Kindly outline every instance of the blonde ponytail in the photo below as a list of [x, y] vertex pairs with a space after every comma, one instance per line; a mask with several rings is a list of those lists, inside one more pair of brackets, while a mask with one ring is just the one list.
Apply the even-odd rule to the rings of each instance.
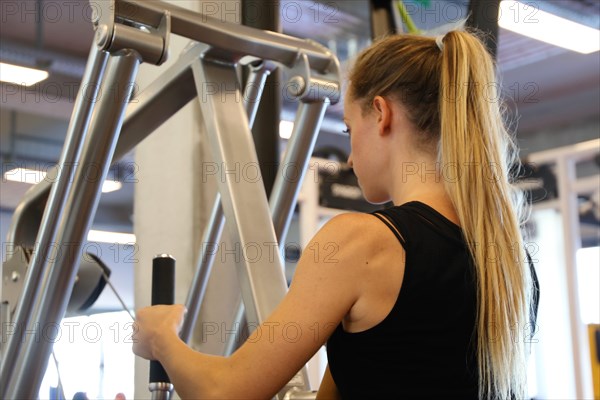
[[453, 30], [444, 38], [439, 97], [440, 130], [439, 157], [442, 166], [456, 166], [457, 179], [446, 181], [446, 188], [460, 220], [464, 235], [474, 260], [478, 285], [477, 329], [478, 335], [477, 352], [480, 386], [480, 398], [524, 398], [526, 385], [525, 343], [519, 332], [526, 328], [529, 319], [530, 275], [526, 261], [518, 216], [519, 212], [509, 179], [508, 172], [515, 154], [510, 135], [506, 132], [500, 110], [493, 63], [481, 42], [469, 33]]
[[525, 397], [526, 363], [524, 336], [519, 334], [528, 328], [532, 277], [526, 262], [520, 227], [520, 207], [509, 177], [509, 169], [515, 160], [516, 152], [511, 137], [505, 129], [501, 112], [493, 62], [483, 44], [473, 33], [453, 30], [440, 39], [413, 35], [395, 35], [384, 38], [363, 52], [356, 61], [349, 75], [351, 96], [367, 110], [376, 95], [387, 96], [402, 103], [418, 132], [417, 142], [425, 149], [438, 150], [438, 160], [444, 171], [446, 189], [453, 203], [472, 256], [478, 288], [477, 323], [476, 327], [480, 398], [503, 399]]

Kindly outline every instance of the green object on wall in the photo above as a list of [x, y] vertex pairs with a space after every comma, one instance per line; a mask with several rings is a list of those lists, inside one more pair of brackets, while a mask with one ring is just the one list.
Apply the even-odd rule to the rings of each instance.
[[[422, 32], [417, 28], [412, 19], [408, 13], [404, 4], [401, 0], [397, 0], [396, 3], [401, 17], [408, 30], [408, 32], [414, 34], [418, 34]], [[429, 0], [419, 0], [416, 2], [425, 6], [425, 7], [429, 5]]]

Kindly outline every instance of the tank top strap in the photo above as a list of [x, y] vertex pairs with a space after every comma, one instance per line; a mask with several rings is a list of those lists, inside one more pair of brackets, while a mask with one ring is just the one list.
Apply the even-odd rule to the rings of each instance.
[[415, 235], [422, 236], [433, 230], [457, 243], [464, 245], [462, 237], [462, 231], [459, 226], [455, 224], [434, 209], [427, 205], [417, 201], [411, 202], [370, 213], [381, 220], [394, 234], [405, 249], [410, 246], [411, 238]]
[[404, 238], [400, 233], [401, 229], [398, 225], [399, 225], [396, 220], [389, 217], [388, 213], [384, 210], [378, 211], [370, 213], [379, 219], [389, 228], [399, 241], [405, 249], [407, 244]]

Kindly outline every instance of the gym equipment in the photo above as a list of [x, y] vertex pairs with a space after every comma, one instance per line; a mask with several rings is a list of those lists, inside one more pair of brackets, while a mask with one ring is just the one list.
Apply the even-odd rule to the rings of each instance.
[[[63, 317], [74, 282], [79, 252], [96, 210], [101, 188], [111, 162], [118, 160], [188, 102], [198, 97], [215, 163], [223, 166], [259, 164], [249, 127], [256, 103], [251, 96], [261, 92], [265, 74], [277, 65], [289, 69], [291, 78], [286, 87], [288, 96], [301, 100], [294, 128], [282, 166], [294, 165], [299, 172], [298, 179], [289, 179], [279, 170], [269, 203], [263, 186], [244, 181], [236, 182], [228, 176], [218, 182], [220, 195], [215, 199], [212, 218], [204, 237], [218, 238], [226, 217], [233, 241], [241, 243], [282, 243], [327, 104], [338, 102], [340, 94], [339, 61], [329, 50], [314, 42], [225, 22], [166, 3], [135, 0], [108, 0], [94, 4], [92, 19], [96, 32], [59, 164], [57, 183], [41, 182], [28, 192], [14, 214], [9, 233], [10, 242], [17, 245], [28, 226], [39, 225], [35, 251], [28, 265], [26, 280], [13, 317], [3, 305], [0, 321], [15, 321], [15, 331], [3, 350], [0, 374], [0, 398], [35, 398], [53, 346], [47, 341], [35, 341], [31, 328], [56, 323]], [[246, 319], [259, 324], [276, 306], [288, 290], [280, 257], [266, 261], [256, 268], [243, 256], [237, 266]], [[149, 86], [129, 105], [139, 63], [144, 62], [160, 65], [166, 60], [171, 32], [198, 41], [187, 47], [175, 64]], [[189, 338], [210, 270], [210, 257], [199, 257], [199, 265], [188, 299], [188, 319], [183, 334]], [[247, 111], [237, 99], [243, 98], [240, 88], [229, 89], [238, 82], [237, 69], [241, 65], [253, 66], [244, 95]], [[294, 388], [294, 394], [306, 389], [306, 374], [303, 369], [279, 396]], [[47, 257], [52, 245], [57, 243], [67, 249], [54, 258]]]
[[[91, 307], [101, 294], [111, 273], [110, 269], [94, 254], [86, 252], [80, 259], [73, 289], [67, 304], [66, 316], [80, 315]], [[23, 288], [28, 265], [32, 257], [33, 247], [26, 248], [19, 245], [10, 251], [12, 255], [3, 266], [2, 289], [2, 304], [7, 310], [5, 315], [9, 316], [14, 313], [18, 300]]]
[[[175, 298], [175, 259], [171, 256], [166, 254], [157, 255], [153, 260], [152, 281], [152, 296], [151, 305], [170, 305], [174, 304]], [[150, 361], [149, 384], [149, 389], [152, 395], [152, 400], [169, 400], [171, 397], [173, 386], [168, 375], [162, 366], [158, 361]]]

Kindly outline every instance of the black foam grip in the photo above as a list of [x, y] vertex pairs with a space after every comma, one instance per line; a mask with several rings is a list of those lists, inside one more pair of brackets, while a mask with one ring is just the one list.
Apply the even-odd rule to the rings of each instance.
[[[175, 282], [175, 259], [169, 256], [160, 255], [153, 259], [152, 282], [152, 305], [170, 305], [174, 304]], [[150, 368], [149, 383], [156, 383], [161, 382], [170, 383], [170, 379], [161, 364], [157, 361], [151, 361]]]

